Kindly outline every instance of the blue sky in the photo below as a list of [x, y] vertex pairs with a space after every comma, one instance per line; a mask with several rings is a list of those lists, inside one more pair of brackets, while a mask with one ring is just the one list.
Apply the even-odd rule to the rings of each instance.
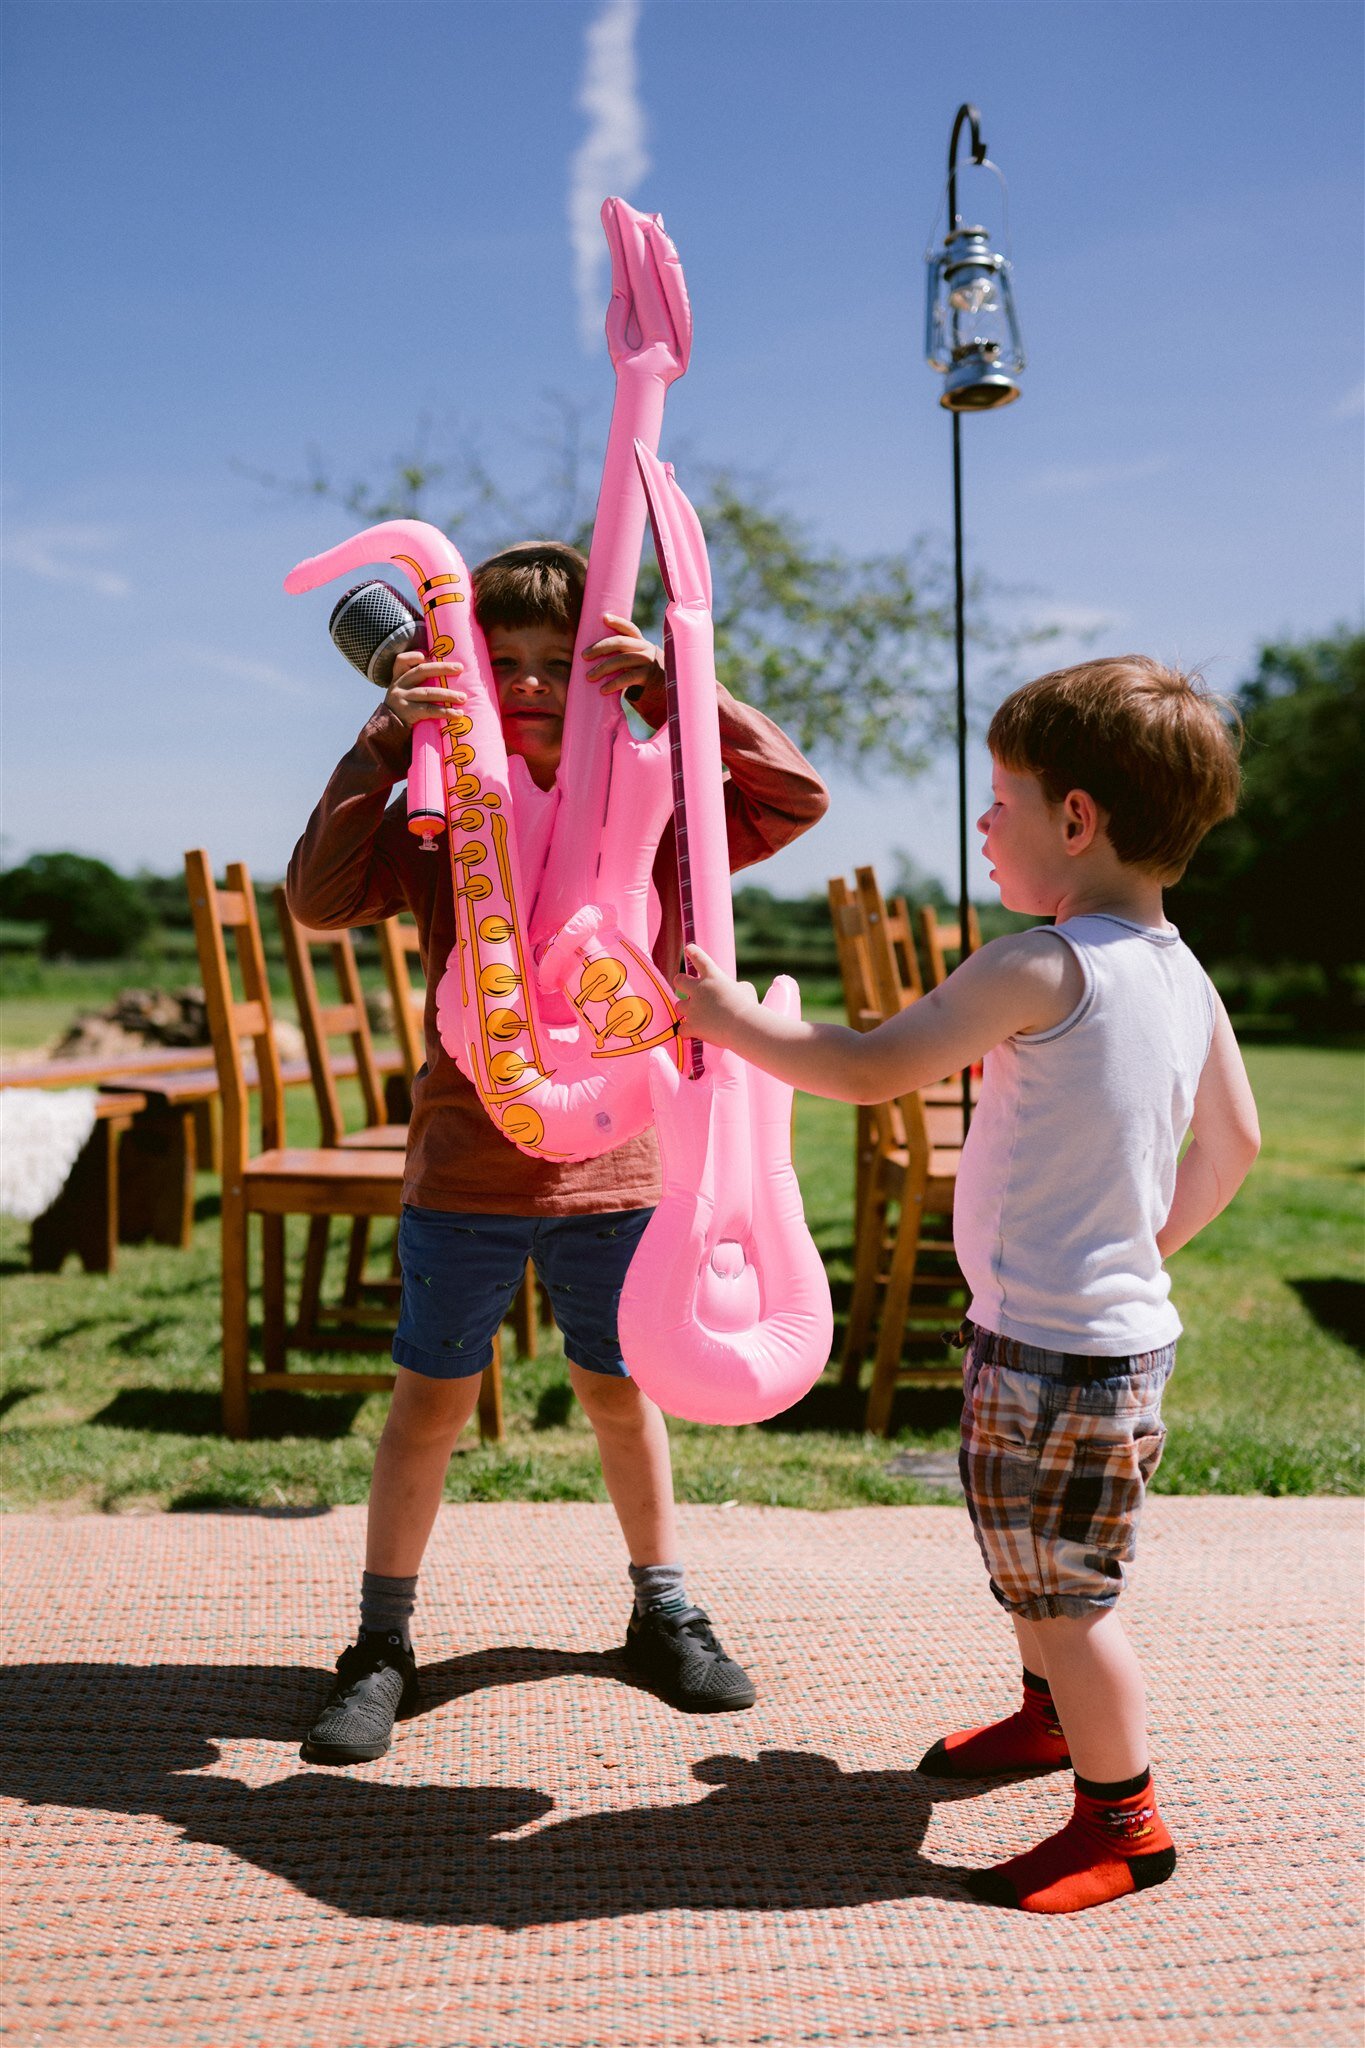
[[[10, 0], [5, 11], [5, 857], [70, 845], [121, 866], [173, 870], [190, 843], [274, 875], [373, 699], [326, 641], [327, 594], [291, 601], [280, 590], [287, 567], [351, 530], [344, 511], [265, 490], [242, 470], [301, 475], [317, 447], [345, 474], [380, 474], [427, 414], [438, 442], [474, 432], [492, 468], [524, 478], [553, 391], [604, 417], [611, 386], [604, 350], [579, 339], [592, 296], [570, 222], [599, 173], [668, 220], [697, 312], [693, 366], [668, 403], [667, 446], [763, 475], [823, 540], [854, 550], [892, 549], [948, 523], [948, 425], [921, 357], [922, 258], [955, 105], [974, 98], [1010, 188], [1016, 284], [1031, 360], [1020, 404], [965, 428], [969, 557], [1038, 615], [1097, 630], [1094, 651], [1137, 647], [1193, 663], [1230, 688], [1262, 639], [1361, 616], [1361, 12], [1331, 0], [1007, 0], [644, 0], [633, 27], [620, 0], [596, 124], [580, 104], [589, 34], [603, 0], [156, 0]], [[904, 785], [834, 776], [830, 819], [756, 877], [789, 894], [899, 847], [948, 876], [954, 861], [951, 775]]]

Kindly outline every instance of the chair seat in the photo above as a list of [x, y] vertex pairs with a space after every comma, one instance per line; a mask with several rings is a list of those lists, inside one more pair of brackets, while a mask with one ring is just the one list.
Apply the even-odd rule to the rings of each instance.
[[349, 1152], [369, 1151], [406, 1152], [409, 1127], [405, 1124], [384, 1124], [362, 1128], [344, 1135], [339, 1149]]
[[[929, 1175], [924, 1192], [924, 1209], [951, 1212], [956, 1179], [961, 1155], [959, 1151], [935, 1148], [930, 1151]], [[892, 1149], [878, 1156], [876, 1167], [879, 1181], [894, 1198], [899, 1200], [905, 1177], [909, 1170], [909, 1154], [903, 1149]]]
[[351, 1151], [317, 1148], [283, 1148], [260, 1153], [248, 1162], [244, 1177], [246, 1207], [255, 1212], [291, 1215], [395, 1216], [400, 1210], [405, 1156], [395, 1151]]
[[925, 1102], [925, 1121], [931, 1144], [936, 1148], [960, 1152], [962, 1144], [962, 1115], [960, 1101], [954, 1104], [935, 1104]]

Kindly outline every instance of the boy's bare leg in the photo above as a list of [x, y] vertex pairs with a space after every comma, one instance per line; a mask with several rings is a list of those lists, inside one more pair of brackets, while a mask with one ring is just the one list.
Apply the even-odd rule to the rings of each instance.
[[1044, 1662], [1027, 1666], [1047, 1678], [1075, 1771], [1084, 1779], [1108, 1783], [1127, 1780], [1148, 1768], [1145, 1686], [1140, 1666], [1124, 1631], [1115, 1606], [1080, 1616], [1062, 1616], [1039, 1622], [1016, 1622], [1022, 1653], [1028, 1640]]
[[1047, 1678], [1046, 1655], [1043, 1639], [1038, 1630], [1038, 1625], [1017, 1615], [1011, 1615], [1023, 1669], [1043, 1678]]
[[367, 1519], [366, 1571], [387, 1577], [402, 1578], [417, 1574], [442, 1497], [445, 1474], [456, 1442], [476, 1407], [482, 1374], [452, 1380], [432, 1378], [398, 1366], [390, 1409], [375, 1456]]
[[631, 1562], [637, 1566], [677, 1563], [679, 1555], [669, 1440], [663, 1415], [632, 1380], [591, 1372], [571, 1363], [570, 1374], [574, 1391], [583, 1406], [597, 1440], [605, 1484], [617, 1514]]

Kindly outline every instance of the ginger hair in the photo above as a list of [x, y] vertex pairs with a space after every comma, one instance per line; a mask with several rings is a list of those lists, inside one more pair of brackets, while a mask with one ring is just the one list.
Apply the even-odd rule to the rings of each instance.
[[486, 631], [495, 626], [510, 629], [552, 625], [576, 637], [581, 613], [587, 570], [587, 559], [569, 544], [553, 541], [531, 541], [514, 545], [486, 559], [472, 571], [475, 609], [479, 624]]
[[1170, 882], [1178, 881], [1201, 840], [1214, 824], [1233, 815], [1239, 793], [1241, 728], [1234, 706], [1208, 692], [1197, 673], [1186, 674], [1144, 655], [1126, 655], [1079, 664], [1044, 675], [1017, 690], [998, 707], [987, 734], [991, 754], [1007, 769], [1037, 776], [1050, 803], [1061, 803], [1072, 790], [1086, 791], [1105, 814], [1105, 828], [1119, 860]]

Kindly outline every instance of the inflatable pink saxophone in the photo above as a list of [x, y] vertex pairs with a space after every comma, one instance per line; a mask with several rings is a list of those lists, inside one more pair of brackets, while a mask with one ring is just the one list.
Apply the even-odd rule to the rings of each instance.
[[[793, 1090], [729, 1053], [688, 1040], [683, 1064], [653, 1053], [650, 1081], [663, 1165], [664, 1193], [630, 1265], [617, 1315], [623, 1354], [636, 1381], [664, 1410], [692, 1421], [730, 1424], [759, 1421], [781, 1411], [809, 1389], [829, 1359], [833, 1312], [823, 1263], [806, 1226], [790, 1148]], [[684, 932], [733, 976], [736, 964], [718, 728], [709, 570], [700, 521], [667, 467], [641, 444], [636, 448], [668, 602], [665, 635], [670, 735], [684, 797], [676, 821]], [[800, 1015], [799, 991], [791, 977], [777, 977], [764, 1004], [785, 1017]]]
[[[455, 903], [456, 942], [438, 988], [438, 1023], [443, 1044], [478, 1091], [485, 1110], [506, 1138], [529, 1155], [562, 1160], [591, 1158], [620, 1144], [653, 1121], [646, 1055], [660, 1046], [679, 1059], [676, 1011], [670, 986], [649, 955], [646, 883], [670, 801], [667, 784], [656, 792], [642, 781], [626, 790], [640, 836], [627, 872], [605, 879], [621, 883], [624, 929], [613, 904], [584, 903], [534, 958], [511, 774], [484, 636], [473, 615], [468, 570], [454, 545], [438, 529], [417, 521], [391, 521], [372, 527], [291, 571], [285, 589], [298, 593], [359, 567], [386, 559], [409, 574], [422, 607], [431, 657], [461, 663], [466, 704], [440, 720], [440, 814], [445, 824]], [[417, 798], [429, 821], [437, 799], [429, 784]]]

